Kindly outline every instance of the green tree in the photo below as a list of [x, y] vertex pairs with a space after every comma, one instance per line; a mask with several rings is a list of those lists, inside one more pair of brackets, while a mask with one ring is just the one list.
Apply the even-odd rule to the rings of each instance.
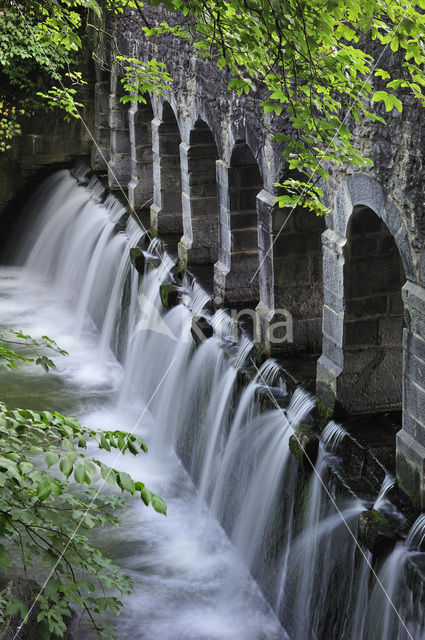
[[[90, 443], [107, 452], [139, 454], [148, 450], [139, 436], [119, 430], [99, 431], [83, 427], [78, 421], [55, 412], [38, 412], [26, 409], [10, 409], [0, 401], [0, 571], [4, 573], [17, 564], [26, 577], [39, 580], [40, 563], [46, 567], [46, 580], [43, 588], [36, 593], [38, 616], [37, 638], [47, 640], [52, 636], [62, 637], [73, 606], [85, 613], [91, 626], [103, 640], [117, 638], [114, 628], [105, 622], [103, 615], [107, 610], [118, 614], [122, 604], [117, 595], [132, 594], [132, 581], [94, 546], [84, 534], [95, 526], [118, 525], [117, 510], [124, 503], [116, 489], [142, 500], [146, 506], [151, 505], [160, 514], [166, 514], [165, 502], [141, 482], [134, 482], [128, 473], [120, 471], [85, 453], [86, 446]], [[42, 353], [46, 348], [64, 354], [54, 341], [46, 337], [36, 340], [19, 332], [14, 331], [1, 335], [0, 363], [8, 369], [17, 368], [17, 363], [35, 362], [45, 369], [54, 367], [53, 361]], [[0, 624], [17, 612], [25, 622], [28, 611], [22, 601], [6, 592], [0, 599]], [[35, 350], [34, 356], [21, 354], [10, 347], [17, 343], [27, 349]], [[105, 491], [105, 484], [112, 486], [116, 492]]]
[[[329, 178], [329, 164], [349, 163], [360, 166], [372, 163], [354, 146], [350, 127], [361, 119], [384, 122], [374, 109], [374, 103], [383, 102], [386, 111], [402, 110], [402, 96], [408, 93], [424, 105], [425, 21], [425, 0], [371, 0], [366, 3], [360, 0], [215, 0], [206, 3], [200, 0], [150, 0], [153, 5], [162, 4], [170, 11], [185, 16], [185, 20], [173, 18], [155, 27], [145, 25], [142, 30], [150, 37], [167, 32], [189, 41], [199, 55], [214, 61], [219, 70], [226, 69], [230, 72], [229, 89], [248, 94], [266, 90], [268, 96], [262, 103], [265, 113], [286, 114], [291, 124], [282, 131], [276, 130], [275, 140], [284, 143], [283, 154], [293, 175], [282, 183], [286, 193], [278, 198], [280, 206], [292, 206], [299, 203], [319, 214], [324, 213], [321, 185]], [[386, 49], [399, 55], [389, 70], [379, 67]], [[380, 86], [377, 91], [375, 78], [379, 78]], [[370, 53], [373, 43], [374, 57]]]
[[[49, 106], [60, 105], [71, 115], [78, 116], [75, 85], [83, 80], [77, 66], [87, 12], [92, 11], [102, 25], [102, 16], [107, 10], [119, 17], [130, 16], [146, 36], [154, 37], [166, 32], [189, 41], [199, 55], [213, 60], [219, 69], [230, 72], [229, 88], [239, 93], [267, 93], [262, 103], [265, 114], [286, 114], [285, 125], [280, 131], [278, 121], [270, 123], [277, 141], [282, 143], [290, 174], [283, 184], [284, 194], [277, 199], [282, 207], [299, 203], [319, 214], [324, 213], [321, 185], [329, 178], [329, 165], [345, 163], [363, 166], [372, 162], [360, 153], [353, 142], [352, 125], [362, 119], [384, 121], [374, 108], [374, 103], [383, 103], [386, 111], [402, 110], [403, 95], [407, 93], [424, 104], [425, 20], [425, 0], [348, 0], [222, 0], [150, 0], [149, 5], [163, 5], [170, 13], [170, 21], [151, 26], [140, 0], [108, 0], [103, 4], [93, 0], [44, 0], [3, 0], [0, 58], [1, 72], [6, 78], [9, 89], [0, 98], [0, 150], [9, 147], [11, 137], [19, 131], [19, 120], [23, 112], [30, 113], [45, 100]], [[165, 92], [171, 80], [161, 62], [121, 57], [117, 61], [130, 100], [141, 99], [147, 90]], [[381, 68], [381, 58], [385, 49], [400, 55], [390, 69]], [[36, 83], [44, 83], [45, 89], [34, 91]], [[370, 42], [374, 48], [374, 57], [370, 53]]]

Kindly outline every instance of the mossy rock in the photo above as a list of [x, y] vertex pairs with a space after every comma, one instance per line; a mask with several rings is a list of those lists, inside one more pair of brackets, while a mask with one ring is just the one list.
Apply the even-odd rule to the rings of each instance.
[[138, 247], [130, 248], [130, 260], [132, 264], [135, 268], [139, 274], [144, 274], [145, 264], [145, 257], [143, 251]]
[[358, 524], [358, 539], [376, 556], [383, 555], [392, 549], [396, 541], [396, 536], [391, 527], [387, 519], [380, 513], [373, 509], [361, 512]]
[[179, 291], [175, 285], [169, 284], [162, 284], [159, 289], [161, 301], [165, 309], [169, 309], [174, 307], [179, 304]]
[[269, 357], [270, 359], [270, 348], [266, 348], [265, 346], [260, 343], [256, 343], [255, 348], [255, 361], [257, 365], [257, 366], [261, 366]]
[[312, 428], [305, 424], [300, 424], [293, 434], [289, 439], [289, 448], [291, 452], [297, 459], [303, 471], [311, 471], [317, 459], [319, 444], [319, 438], [318, 434], [314, 432]]
[[318, 421], [319, 430], [323, 430], [332, 418], [333, 416], [333, 410], [327, 406], [324, 402], [317, 398], [316, 406]]

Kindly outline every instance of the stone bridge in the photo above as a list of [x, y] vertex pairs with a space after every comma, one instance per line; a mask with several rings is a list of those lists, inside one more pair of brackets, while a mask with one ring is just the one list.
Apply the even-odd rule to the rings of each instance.
[[[288, 126], [286, 119], [263, 115], [260, 96], [238, 96], [228, 91], [226, 74], [195, 55], [188, 44], [165, 36], [145, 41], [129, 22], [111, 26], [120, 54], [161, 59], [174, 79], [173, 88], [166, 96], [150, 95], [146, 104], [124, 105], [120, 102], [122, 91], [116, 64], [111, 61], [111, 39], [101, 34], [93, 44], [97, 63], [93, 70], [94, 106], [86, 115], [96, 144], [91, 145], [91, 166], [97, 173], [107, 175], [110, 190], [124, 191], [136, 212], [144, 216], [148, 210], [152, 229], [175, 239], [180, 260], [189, 268], [209, 268], [215, 297], [229, 307], [255, 309], [257, 341], [273, 354], [277, 341], [289, 336], [282, 328], [282, 315], [292, 316], [292, 339], [285, 348], [320, 354], [317, 364], [317, 395], [327, 408], [353, 413], [403, 408], [403, 427], [397, 437], [397, 475], [401, 486], [413, 500], [425, 504], [425, 268], [423, 257], [425, 226], [425, 196], [421, 185], [425, 172], [425, 127], [420, 125], [424, 108], [407, 99], [403, 113], [387, 114], [387, 125], [360, 123], [355, 131], [358, 146], [375, 162], [373, 167], [359, 171], [349, 165], [332, 169], [325, 195], [330, 214], [322, 219], [303, 211], [275, 207], [276, 183], [289, 174], [279, 147], [272, 142], [274, 133]], [[87, 153], [88, 137], [83, 131], [80, 156]]]

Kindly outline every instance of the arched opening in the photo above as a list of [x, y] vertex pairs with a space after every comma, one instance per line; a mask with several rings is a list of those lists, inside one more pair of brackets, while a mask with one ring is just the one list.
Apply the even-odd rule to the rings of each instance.
[[274, 297], [274, 308], [289, 311], [293, 321], [293, 344], [284, 344], [286, 352], [293, 350], [298, 352], [300, 346], [310, 354], [317, 354], [321, 351], [322, 337], [323, 290], [322, 244], [321, 235], [326, 227], [324, 218], [315, 215], [298, 206], [295, 210], [288, 208], [276, 208], [273, 215], [273, 237], [275, 241], [273, 247]]
[[153, 190], [154, 201], [151, 210], [151, 226], [155, 232], [181, 236], [183, 231], [182, 214], [182, 190], [180, 156], [180, 133], [177, 121], [169, 102], [164, 102], [162, 120], [155, 119], [152, 124], [153, 162], [153, 177], [154, 181]]
[[343, 373], [345, 381], [344, 406], [352, 412], [364, 412], [400, 408], [402, 397], [402, 354], [403, 308], [401, 289], [406, 279], [398, 248], [392, 235], [382, 220], [369, 207], [357, 206], [353, 211], [348, 228], [344, 270], [344, 295], [345, 301], [343, 343], [344, 356]]
[[257, 306], [259, 299], [259, 259], [256, 197], [263, 187], [263, 182], [258, 165], [248, 145], [244, 142], [240, 142], [235, 145], [232, 154], [229, 175], [230, 230], [231, 234], [230, 253], [230, 273], [226, 281], [226, 297], [228, 301], [239, 303], [251, 308]]
[[218, 158], [218, 152], [212, 132], [206, 123], [199, 118], [190, 133], [189, 146], [183, 145], [182, 158], [186, 150], [187, 155], [186, 166], [183, 166], [182, 177], [183, 220], [184, 234], [181, 244], [184, 254], [184, 260], [189, 264], [207, 264], [212, 265], [218, 258], [219, 213], [218, 206], [216, 172], [216, 162]]
[[131, 150], [131, 180], [128, 186], [130, 201], [135, 210], [139, 212], [142, 216], [149, 211], [149, 208], [153, 201], [153, 168], [152, 145], [152, 131], [151, 124], [154, 116], [151, 104], [148, 97], [146, 104], [139, 103], [133, 104], [129, 111], [129, 127]]

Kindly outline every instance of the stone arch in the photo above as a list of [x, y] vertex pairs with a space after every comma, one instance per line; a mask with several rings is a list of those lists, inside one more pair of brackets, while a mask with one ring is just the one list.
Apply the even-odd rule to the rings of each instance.
[[348, 177], [346, 182], [337, 191], [333, 210], [328, 220], [330, 228], [322, 235], [324, 295], [322, 355], [319, 360], [317, 371], [317, 389], [319, 397], [331, 408], [336, 404], [352, 412], [372, 411], [399, 406], [401, 402], [403, 319], [402, 287], [407, 278], [414, 277], [413, 261], [405, 224], [399, 210], [387, 199], [381, 186], [370, 176], [359, 173]]
[[406, 277], [414, 279], [415, 275], [414, 261], [405, 223], [397, 206], [386, 196], [382, 187], [374, 178], [362, 173], [357, 173], [347, 177], [346, 182], [337, 190], [332, 217], [332, 228], [342, 236], [346, 237], [350, 218], [355, 207], [362, 206], [369, 208], [383, 221], [395, 240], [398, 247]]
[[371, 208], [360, 205], [354, 207], [347, 226], [347, 242], [344, 248], [344, 298], [345, 302], [343, 336], [344, 366], [340, 401], [351, 411], [364, 411], [399, 408], [402, 400], [402, 368], [403, 303], [401, 291], [406, 279], [399, 251], [394, 238], [385, 223]]
[[131, 155], [131, 179], [128, 186], [129, 198], [131, 204], [135, 210], [141, 213], [145, 210], [149, 208], [153, 201], [153, 162], [152, 139], [152, 122], [154, 119], [154, 114], [152, 104], [149, 97], [146, 97], [146, 103], [136, 103], [131, 106], [129, 110], [129, 128]]
[[160, 120], [157, 116], [151, 123], [153, 159], [153, 204], [151, 208], [151, 227], [155, 232], [172, 234], [180, 237], [183, 231], [182, 212], [182, 201], [181, 194], [182, 190], [180, 156], [180, 144], [181, 140], [178, 122], [170, 102], [163, 101]]
[[263, 181], [258, 164], [248, 144], [244, 141], [237, 141], [234, 146], [229, 164], [222, 162], [217, 163], [217, 174], [219, 190], [220, 214], [220, 257], [215, 269], [216, 293], [228, 302], [253, 307], [259, 302], [259, 257], [257, 219], [257, 197], [263, 186]]
[[216, 172], [216, 162], [218, 158], [218, 151], [212, 131], [204, 120], [199, 117], [189, 134], [189, 144], [182, 143], [180, 147], [182, 174], [182, 190], [183, 226], [184, 234], [179, 244], [179, 257], [186, 264], [214, 264], [218, 257], [218, 202]]

